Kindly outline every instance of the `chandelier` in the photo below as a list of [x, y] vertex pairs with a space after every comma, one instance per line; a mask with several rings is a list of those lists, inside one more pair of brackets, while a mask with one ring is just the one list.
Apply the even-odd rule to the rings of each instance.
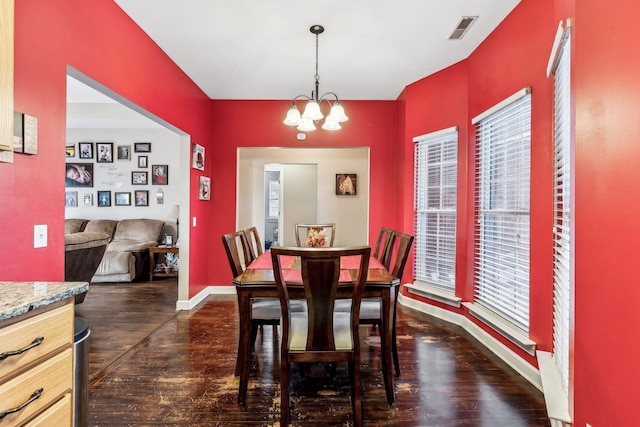
[[[310, 97], [303, 95], [299, 95], [294, 98], [283, 123], [289, 126], [297, 126], [297, 129], [304, 132], [312, 131], [316, 129], [315, 122], [321, 120], [325, 117], [321, 111], [321, 106], [323, 102], [327, 102], [331, 106], [329, 114], [324, 121], [322, 128], [326, 130], [337, 130], [341, 129], [340, 123], [348, 120], [343, 108], [339, 101], [338, 96], [333, 92], [327, 92], [319, 97], [318, 51], [318, 35], [324, 32], [324, 27], [320, 25], [314, 25], [310, 27], [310, 32], [316, 36], [316, 58], [315, 81], [315, 90], [313, 90]], [[308, 100], [302, 115], [294, 103], [300, 98], [304, 98]], [[335, 100], [326, 98], [331, 98], [335, 97]]]

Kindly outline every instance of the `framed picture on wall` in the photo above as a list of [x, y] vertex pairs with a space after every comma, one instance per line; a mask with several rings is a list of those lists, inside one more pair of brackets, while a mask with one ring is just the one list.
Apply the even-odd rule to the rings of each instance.
[[168, 185], [168, 165], [152, 165], [152, 185]]
[[93, 195], [90, 193], [85, 193], [83, 196], [83, 206], [92, 206], [93, 204]]
[[66, 156], [67, 158], [71, 158], [75, 157], [75, 146], [73, 145], [67, 145], [66, 148]]
[[79, 148], [79, 158], [82, 159], [93, 159], [93, 143], [91, 142], [81, 142], [78, 144]]
[[336, 174], [336, 195], [348, 195], [353, 196], [357, 195], [357, 174], [349, 174], [344, 173], [340, 174]]
[[99, 163], [109, 163], [113, 162], [113, 143], [106, 143], [96, 143], [96, 147], [97, 161]]
[[192, 168], [199, 170], [204, 171], [205, 167], [204, 163], [205, 159], [204, 155], [205, 153], [205, 148], [198, 144], [193, 144], [193, 151]]
[[151, 151], [151, 143], [149, 142], [138, 142], [134, 143], [134, 152], [139, 153], [150, 153]]
[[77, 199], [77, 191], [69, 191], [65, 192], [65, 206], [68, 207], [76, 207], [78, 206]]
[[132, 185], [147, 185], [148, 183], [148, 172], [144, 171], [133, 171], [132, 174]]
[[97, 194], [98, 202], [97, 206], [100, 207], [110, 207], [111, 205], [111, 191], [98, 191]]
[[130, 160], [131, 158], [131, 146], [129, 145], [118, 145], [117, 148], [117, 159], [120, 160]]
[[146, 190], [138, 190], [140, 191], [135, 191], [135, 206], [149, 206], [148, 196], [149, 192]]
[[115, 205], [118, 206], [130, 206], [131, 204], [131, 193], [129, 192], [115, 192]]
[[66, 163], [66, 172], [65, 187], [93, 187], [93, 163]]
[[210, 190], [211, 182], [209, 177], [201, 176], [200, 175], [199, 192], [199, 200], [210, 200]]
[[147, 168], [148, 166], [148, 156], [138, 156], [138, 168]]

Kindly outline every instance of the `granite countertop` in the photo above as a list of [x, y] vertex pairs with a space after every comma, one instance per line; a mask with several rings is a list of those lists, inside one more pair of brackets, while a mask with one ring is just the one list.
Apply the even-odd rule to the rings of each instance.
[[26, 313], [33, 310], [82, 293], [89, 290], [89, 284], [86, 282], [0, 282], [0, 322]]

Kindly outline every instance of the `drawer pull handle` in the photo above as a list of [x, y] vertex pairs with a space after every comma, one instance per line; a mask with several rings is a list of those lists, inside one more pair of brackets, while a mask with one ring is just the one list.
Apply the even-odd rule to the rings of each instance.
[[13, 413], [18, 412], [25, 408], [28, 405], [37, 399], [41, 396], [43, 392], [43, 388], [39, 388], [33, 392], [29, 399], [20, 405], [14, 408], [8, 409], [1, 412], [0, 413], [0, 420], [4, 418], [5, 416], [10, 414]]
[[39, 345], [44, 341], [44, 337], [36, 337], [32, 342], [32, 343], [25, 347], [24, 348], [13, 351], [11, 351], [0, 353], [0, 360], [3, 360], [10, 356], [18, 355], [25, 352], [30, 349]]

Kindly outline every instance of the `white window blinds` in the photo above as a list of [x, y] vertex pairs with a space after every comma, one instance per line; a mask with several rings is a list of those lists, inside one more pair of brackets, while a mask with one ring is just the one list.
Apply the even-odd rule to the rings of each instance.
[[458, 133], [457, 128], [451, 128], [415, 138], [415, 218], [415, 246], [414, 267], [415, 281], [435, 286], [454, 292], [455, 288], [455, 250], [457, 183], [457, 155]]
[[570, 28], [566, 29], [563, 37], [554, 72], [554, 223], [553, 231], [554, 235], [554, 277], [553, 322], [554, 358], [558, 367], [565, 392], [568, 392], [569, 373], [570, 287], [573, 280], [573, 265], [571, 253], [571, 238], [572, 234], [571, 213], [571, 201], [572, 197], [571, 186], [571, 132], [570, 99]]
[[529, 327], [529, 257], [530, 237], [529, 217], [530, 195], [530, 145], [531, 97], [529, 90], [525, 89], [514, 95], [474, 120], [476, 124], [476, 207], [474, 273], [474, 300], [526, 332]]

